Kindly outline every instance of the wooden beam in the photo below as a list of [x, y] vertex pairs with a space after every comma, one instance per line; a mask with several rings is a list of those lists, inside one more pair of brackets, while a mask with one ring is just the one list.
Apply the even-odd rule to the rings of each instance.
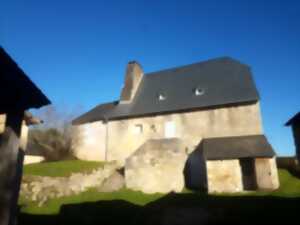
[[0, 225], [16, 225], [17, 209], [17, 204], [19, 193], [21, 181], [24, 155], [24, 151], [20, 150], [20, 139], [21, 129], [23, 117], [23, 112], [22, 111], [18, 112], [11, 112], [7, 113], [6, 124], [5, 129], [0, 138], [0, 201]]

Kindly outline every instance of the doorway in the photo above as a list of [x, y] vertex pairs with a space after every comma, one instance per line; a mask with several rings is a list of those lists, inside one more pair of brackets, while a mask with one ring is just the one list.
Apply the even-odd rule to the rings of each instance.
[[240, 159], [240, 163], [242, 175], [242, 179], [244, 190], [255, 190], [257, 187], [255, 171], [255, 163], [253, 158], [242, 158], [244, 159]]

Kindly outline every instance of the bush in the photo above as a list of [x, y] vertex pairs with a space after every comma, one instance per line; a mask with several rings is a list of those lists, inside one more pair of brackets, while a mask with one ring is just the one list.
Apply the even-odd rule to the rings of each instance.
[[26, 149], [26, 154], [31, 155], [35, 155], [44, 156], [46, 161], [55, 161], [71, 159], [75, 159], [74, 152], [74, 148], [78, 143], [80, 139], [78, 129], [70, 124], [71, 118], [75, 117], [68, 110], [58, 111], [56, 106], [51, 105], [42, 109], [36, 114], [37, 118], [41, 119], [44, 123], [37, 126], [29, 129], [27, 151]]
[[32, 129], [30, 129], [28, 139], [28, 151], [32, 154], [45, 156], [45, 161], [56, 161], [70, 159], [75, 159], [74, 152], [74, 148], [76, 136], [74, 128], [68, 127], [63, 128], [65, 129], [60, 130], [56, 128]]

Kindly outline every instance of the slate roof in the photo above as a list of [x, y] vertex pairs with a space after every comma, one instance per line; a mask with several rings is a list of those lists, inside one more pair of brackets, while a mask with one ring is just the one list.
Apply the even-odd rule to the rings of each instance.
[[[225, 105], [255, 102], [259, 100], [259, 95], [252, 78], [249, 66], [248, 66], [228, 57], [223, 57], [180, 67], [150, 73], [144, 75], [134, 98], [130, 104], [118, 104], [118, 102], [107, 103], [103, 105], [99, 105], [90, 111], [73, 120], [73, 124], [79, 124], [91, 122], [99, 120], [114, 120], [126, 118], [183, 111], [201, 109], [211, 107], [216, 107]], [[198, 89], [201, 95], [195, 96], [195, 89]], [[163, 95], [165, 100], [159, 101], [159, 95]]]
[[4, 113], [10, 110], [25, 110], [31, 108], [38, 108], [45, 105], [50, 104], [50, 102], [48, 99], [41, 91], [27, 76], [14, 61], [5, 51], [0, 45], [0, 112]]
[[285, 125], [285, 126], [289, 126], [293, 124], [300, 124], [300, 112], [299, 112], [289, 120]]
[[203, 151], [204, 157], [208, 160], [236, 159], [242, 158], [255, 157], [271, 157], [275, 156], [275, 152], [264, 135], [252, 135], [250, 136], [224, 137], [218, 138], [209, 138], [202, 140], [202, 143], [198, 147]]

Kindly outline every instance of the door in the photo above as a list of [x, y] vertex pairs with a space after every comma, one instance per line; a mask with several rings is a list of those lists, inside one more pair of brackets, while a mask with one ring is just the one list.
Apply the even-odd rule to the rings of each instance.
[[254, 159], [252, 158], [243, 158], [245, 159], [240, 159], [240, 163], [242, 174], [242, 178], [244, 190], [255, 190], [257, 187], [256, 181], [255, 168]]

